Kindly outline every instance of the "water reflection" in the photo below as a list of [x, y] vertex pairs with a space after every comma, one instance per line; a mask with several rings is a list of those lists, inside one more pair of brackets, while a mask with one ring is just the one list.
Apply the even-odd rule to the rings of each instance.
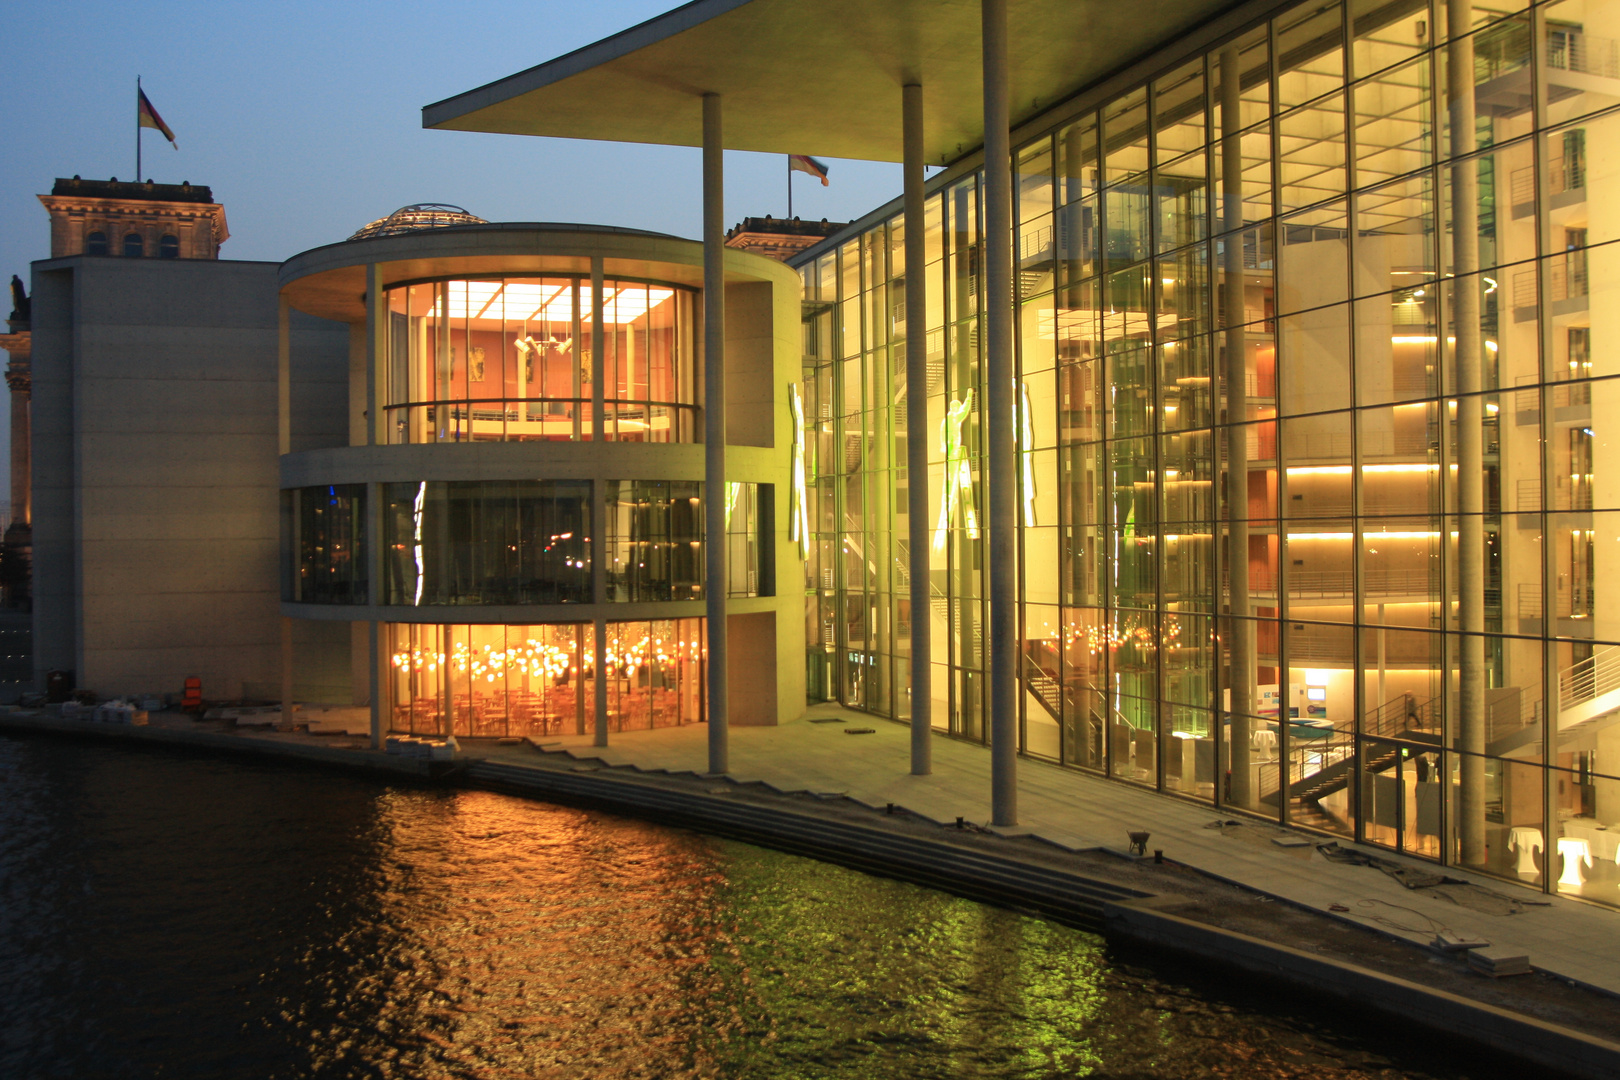
[[1299, 1016], [1281, 1017], [1176, 975], [1123, 965], [1093, 936], [909, 886], [694, 834], [486, 793], [382, 787], [364, 779], [192, 757], [0, 738], [0, 1075], [11, 1077], [662, 1077], [1455, 1076], [1442, 1062], [1389, 1058]]

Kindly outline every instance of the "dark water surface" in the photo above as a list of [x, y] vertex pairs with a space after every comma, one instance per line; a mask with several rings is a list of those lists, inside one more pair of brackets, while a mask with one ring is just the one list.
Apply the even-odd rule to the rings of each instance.
[[487, 793], [393, 787], [347, 775], [176, 754], [0, 737], [0, 1078], [291, 1077], [883, 1078], [1488, 1076], [1354, 1016], [1335, 1030], [1333, 1015], [1220, 986], [1205, 975], [1120, 960], [1095, 936], [916, 887], [685, 831]]

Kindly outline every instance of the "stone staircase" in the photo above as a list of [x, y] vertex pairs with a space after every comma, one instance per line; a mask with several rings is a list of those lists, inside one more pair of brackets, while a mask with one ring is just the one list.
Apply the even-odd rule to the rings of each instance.
[[891, 824], [876, 810], [868, 826], [797, 810], [783, 797], [779, 806], [748, 795], [749, 791], [781, 793], [764, 785], [723, 781], [722, 795], [678, 788], [671, 780], [696, 779], [696, 773], [644, 772], [632, 766], [592, 768], [584, 761], [567, 770], [485, 759], [470, 762], [464, 775], [481, 787], [611, 810], [750, 842], [884, 876], [897, 877], [984, 902], [1024, 909], [1062, 921], [1090, 927], [1100, 927], [1104, 903], [1145, 896], [1142, 892], [1055, 869], [1041, 862], [1020, 860], [1015, 845], [1029, 842], [1009, 838], [1007, 852], [990, 852], [971, 834], [956, 843], [943, 828], [939, 840]]

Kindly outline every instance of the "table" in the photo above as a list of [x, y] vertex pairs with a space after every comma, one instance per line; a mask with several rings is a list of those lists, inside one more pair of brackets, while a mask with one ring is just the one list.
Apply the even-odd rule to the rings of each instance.
[[1564, 868], [1557, 884], [1579, 887], [1585, 884], [1583, 865], [1589, 868], [1592, 864], [1589, 846], [1586, 840], [1573, 837], [1566, 836], [1558, 838], [1557, 849]]
[[1562, 833], [1567, 837], [1577, 838], [1586, 841], [1593, 857], [1599, 860], [1620, 863], [1620, 829], [1604, 829], [1593, 819], [1575, 819], [1562, 822]]
[[1516, 872], [1522, 875], [1527, 874], [1534, 875], [1538, 870], [1534, 856], [1544, 850], [1544, 840], [1542, 832], [1538, 827], [1517, 826], [1510, 829], [1508, 840], [1509, 849], [1518, 853]]
[[1254, 731], [1251, 736], [1251, 747], [1258, 750], [1264, 750], [1269, 758], [1274, 759], [1277, 745], [1277, 732], [1269, 728], [1263, 728]]

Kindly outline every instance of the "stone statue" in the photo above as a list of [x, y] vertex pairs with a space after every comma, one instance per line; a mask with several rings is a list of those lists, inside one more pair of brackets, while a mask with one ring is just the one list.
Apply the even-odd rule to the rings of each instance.
[[31, 299], [26, 295], [23, 283], [18, 276], [14, 274], [11, 280], [11, 286], [13, 309], [9, 318], [12, 322], [26, 323], [30, 321], [31, 307]]

